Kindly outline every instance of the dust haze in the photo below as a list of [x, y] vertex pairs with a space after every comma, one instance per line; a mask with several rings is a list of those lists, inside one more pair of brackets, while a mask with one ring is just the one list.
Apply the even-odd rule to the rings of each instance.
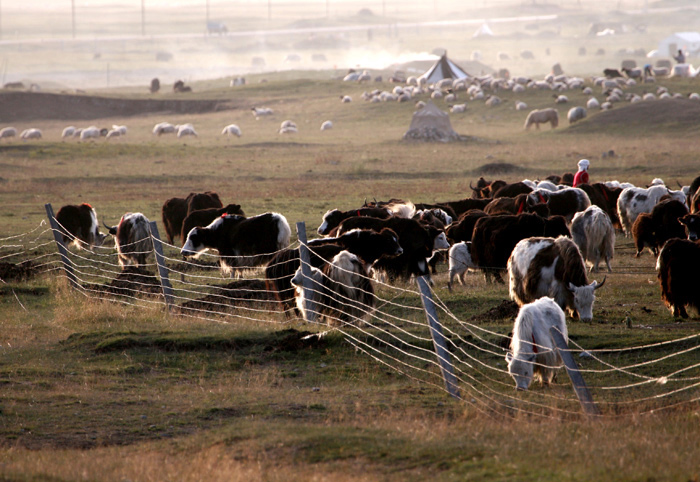
[[436, 0], [432, 2], [366, 1], [285, 2], [280, 0], [223, 2], [202, 0], [171, 3], [144, 0], [95, 5], [99, 2], [77, 2], [72, 10], [69, 3], [47, 11], [28, 0], [21, 9], [18, 2], [2, 3], [0, 14], [0, 71], [3, 85], [12, 82], [45, 90], [80, 90], [123, 87], [145, 89], [156, 76], [165, 87], [180, 79], [187, 83], [211, 79], [227, 84], [237, 76], [255, 82], [272, 72], [288, 72], [290, 76], [302, 77], [312, 75], [341, 77], [351, 69], [364, 69], [385, 77], [400, 69], [407, 75], [420, 74], [443, 51], [472, 75], [486, 75], [506, 68], [509, 74], [543, 78], [558, 63], [566, 74], [588, 76], [602, 73], [603, 68], [619, 68], [622, 60], [633, 60], [639, 65], [672, 59], [672, 47], [685, 49], [689, 63], [698, 64], [699, 44], [665, 46], [655, 53], [662, 41], [677, 32], [689, 32], [700, 23], [700, 8], [691, 0], [653, 2], [642, 0], [610, 2], [578, 0], [560, 1], [527, 0], [521, 1], [481, 0], [466, 2]]

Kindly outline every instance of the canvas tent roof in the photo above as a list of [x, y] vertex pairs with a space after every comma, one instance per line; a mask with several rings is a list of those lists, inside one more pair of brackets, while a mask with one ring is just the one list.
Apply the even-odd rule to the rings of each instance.
[[459, 140], [460, 136], [453, 130], [448, 114], [439, 109], [436, 105], [429, 101], [423, 108], [414, 112], [409, 130], [402, 136], [406, 140], [416, 140], [446, 142]]
[[418, 78], [425, 78], [428, 84], [433, 83], [446, 78], [458, 79], [467, 78], [471, 76], [452, 61], [448, 59], [446, 53], [445, 53], [422, 75]]

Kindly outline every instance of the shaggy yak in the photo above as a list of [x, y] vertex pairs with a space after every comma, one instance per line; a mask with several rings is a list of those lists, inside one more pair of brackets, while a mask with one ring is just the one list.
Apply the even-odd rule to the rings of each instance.
[[555, 109], [551, 108], [545, 108], [547, 109], [535, 110], [531, 111], [528, 115], [525, 122], [525, 129], [529, 129], [531, 125], [535, 124], [535, 128], [539, 130], [539, 124], [550, 122], [552, 129], [558, 127], [559, 118], [558, 113]]

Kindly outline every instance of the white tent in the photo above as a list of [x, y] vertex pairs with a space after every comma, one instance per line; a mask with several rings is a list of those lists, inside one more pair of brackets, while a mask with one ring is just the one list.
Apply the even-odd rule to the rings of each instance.
[[494, 35], [493, 31], [490, 28], [486, 23], [483, 23], [474, 33], [472, 37], [475, 38], [483, 36], [489, 36], [493, 37]]
[[696, 55], [700, 54], [700, 32], [677, 32], [667, 37], [660, 41], [658, 49], [658, 55], [672, 57], [676, 55], [679, 49], [681, 49], [687, 54]]
[[459, 79], [472, 77], [460, 67], [446, 57], [446, 52], [437, 60], [433, 66], [429, 68], [426, 72], [419, 77], [419, 79], [426, 79], [428, 84], [434, 83], [446, 78]]

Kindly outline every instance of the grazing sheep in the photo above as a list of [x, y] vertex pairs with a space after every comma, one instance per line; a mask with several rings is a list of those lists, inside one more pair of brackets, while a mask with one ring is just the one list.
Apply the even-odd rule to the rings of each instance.
[[486, 100], [485, 105], [492, 107], [502, 104], [502, 100], [498, 97], [494, 95], [492, 96], [491, 96]]
[[28, 128], [30, 129], [26, 129], [20, 134], [20, 138], [25, 139], [41, 139], [42, 137], [42, 131], [36, 128]]
[[296, 123], [290, 120], [286, 120], [281, 123], [280, 128], [278, 132], [281, 134], [296, 133], [298, 132]]
[[61, 138], [64, 139], [68, 137], [73, 137], [75, 133], [76, 129], [75, 126], [68, 126], [63, 129]]
[[528, 115], [525, 122], [524, 128], [529, 129], [531, 125], [535, 125], [539, 131], [539, 124], [548, 122], [551, 124], [552, 130], [558, 126], [559, 118], [558, 113], [555, 109], [551, 108], [545, 108], [547, 109], [535, 110], [531, 111]]
[[557, 104], [561, 104], [568, 103], [569, 101], [568, 97], [564, 95], [558, 95], [560, 96], [555, 96], [555, 103]]
[[125, 136], [127, 133], [127, 127], [124, 125], [112, 125], [112, 130], [114, 130], [119, 131], [119, 132], [121, 136]]
[[519, 111], [526, 110], [528, 107], [526, 103], [521, 101], [516, 101], [515, 104], [515, 109]]
[[264, 116], [271, 115], [274, 113], [272, 109], [264, 107], [252, 107], [251, 110], [253, 115], [257, 118], [261, 116]]
[[6, 127], [1, 130], [0, 131], [0, 139], [5, 138], [16, 137], [17, 133], [16, 129], [13, 127]]
[[570, 109], [567, 114], [567, 118], [570, 125], [586, 117], [587, 115], [586, 109], [580, 106], [578, 106]]
[[423, 101], [417, 101], [415, 105], [416, 110], [424, 108], [426, 105], [427, 104]]
[[123, 135], [121, 131], [117, 129], [112, 129], [108, 131], [105, 137], [107, 139], [115, 137], [120, 137]]
[[598, 100], [594, 97], [592, 97], [587, 101], [586, 106], [586, 108], [590, 110], [591, 109], [600, 108], [600, 104]]
[[167, 122], [162, 122], [155, 125], [153, 129], [153, 134], [159, 136], [163, 134], [177, 133], [177, 130], [175, 126]]
[[700, 94], [696, 93], [690, 93], [688, 96], [689, 99], [692, 100], [700, 100]]
[[456, 94], [452, 92], [444, 96], [444, 101], [448, 103], [456, 101], [457, 97], [457, 95]]
[[466, 104], [456, 104], [451, 107], [451, 112], [454, 113], [462, 113], [466, 112], [467, 107]]
[[352, 100], [351, 96], [347, 95], [341, 95], [340, 98], [342, 103], [348, 103], [352, 102]]
[[241, 137], [241, 130], [238, 125], [234, 124], [230, 124], [226, 126], [225, 126], [222, 131], [222, 135], [225, 135], [230, 136], [234, 135], [238, 137]]
[[585, 95], [592, 95], [593, 93], [593, 91], [591, 87], [585, 87], [584, 89], [583, 87], [582, 93]]
[[192, 124], [188, 123], [186, 124], [178, 125], [176, 126], [177, 130], [177, 137], [179, 138], [187, 136], [193, 136], [197, 137], [197, 134]]
[[291, 134], [299, 132], [296, 126], [287, 126], [285, 127], [281, 127], [278, 131], [278, 133], [283, 134]]
[[333, 125], [332, 121], [328, 120], [324, 122], [323, 122], [321, 126], [320, 130], [323, 131], [327, 130], [332, 129]]

